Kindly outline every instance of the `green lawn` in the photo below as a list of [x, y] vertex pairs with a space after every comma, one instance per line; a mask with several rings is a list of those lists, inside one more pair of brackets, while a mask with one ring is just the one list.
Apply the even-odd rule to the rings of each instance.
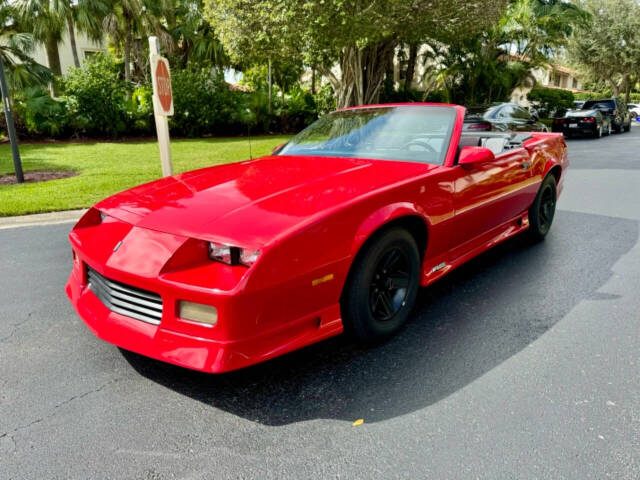
[[[108, 143], [68, 143], [21, 145], [20, 149], [24, 171], [43, 170], [75, 170], [79, 176], [40, 183], [0, 186], [0, 216], [4, 216], [56, 211], [87, 207], [111, 194], [160, 177], [161, 173], [158, 147], [155, 142]], [[246, 138], [213, 138], [215, 139], [177, 140], [172, 141], [173, 170], [177, 173], [213, 165], [249, 159], [249, 146]], [[287, 136], [263, 136], [252, 138], [252, 151], [254, 157], [269, 153], [274, 147], [287, 140]], [[13, 164], [9, 145], [1, 145], [0, 150], [0, 175], [13, 172]]]

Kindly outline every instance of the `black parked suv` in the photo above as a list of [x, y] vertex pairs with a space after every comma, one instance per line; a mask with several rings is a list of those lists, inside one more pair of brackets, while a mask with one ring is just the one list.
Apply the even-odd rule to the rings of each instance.
[[627, 106], [621, 99], [613, 98], [607, 99], [587, 100], [582, 107], [583, 110], [598, 110], [605, 116], [609, 117], [611, 121], [611, 130], [617, 132], [617, 133], [630, 131], [631, 125], [631, 116]]

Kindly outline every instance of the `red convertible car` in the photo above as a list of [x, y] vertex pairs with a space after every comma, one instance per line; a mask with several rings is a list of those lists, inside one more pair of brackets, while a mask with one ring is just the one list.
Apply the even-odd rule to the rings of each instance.
[[204, 372], [225, 372], [260, 362], [338, 334], [345, 330], [362, 341], [378, 340], [396, 332], [409, 317], [420, 286], [427, 286], [463, 263], [500, 242], [522, 232], [539, 241], [549, 232], [568, 163], [566, 145], [561, 134], [463, 132], [464, 107], [440, 104], [394, 104], [343, 109], [323, 117], [268, 156], [248, 161], [201, 169], [161, 179], [112, 196], [90, 209], [70, 232], [74, 264], [65, 292], [88, 327], [101, 339], [146, 356]]

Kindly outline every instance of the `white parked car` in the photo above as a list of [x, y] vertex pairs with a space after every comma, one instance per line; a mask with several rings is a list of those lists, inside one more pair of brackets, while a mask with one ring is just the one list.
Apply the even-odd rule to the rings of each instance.
[[629, 103], [628, 106], [632, 119], [637, 119], [640, 115], [640, 105], [638, 104]]

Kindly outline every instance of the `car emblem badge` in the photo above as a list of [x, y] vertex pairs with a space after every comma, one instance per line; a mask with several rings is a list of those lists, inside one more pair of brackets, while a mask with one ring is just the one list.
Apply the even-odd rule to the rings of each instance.
[[120, 241], [114, 246], [113, 251], [114, 252], [115, 252], [119, 249], [123, 242], [121, 241]]

